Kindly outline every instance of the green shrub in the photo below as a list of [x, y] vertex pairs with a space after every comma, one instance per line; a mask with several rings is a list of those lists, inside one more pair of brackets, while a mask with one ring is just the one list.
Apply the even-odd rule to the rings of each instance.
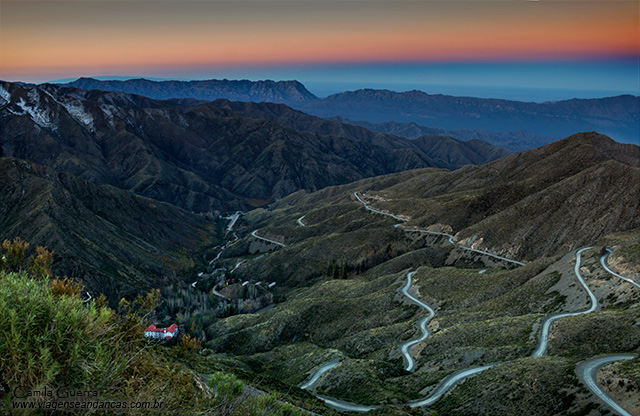
[[242, 393], [244, 385], [234, 374], [228, 374], [220, 372], [214, 372], [208, 382], [208, 385], [213, 393], [215, 398], [219, 398], [223, 397], [232, 398], [238, 397]]
[[0, 355], [4, 358], [0, 364], [0, 370], [7, 382], [30, 386], [66, 383], [73, 384], [85, 384], [89, 379], [110, 380], [114, 372], [125, 364], [113, 352], [109, 345], [117, 336], [114, 325], [111, 321], [112, 314], [105, 308], [97, 308], [93, 303], [86, 305], [76, 296], [58, 295], [50, 286], [29, 278], [25, 272], [19, 273], [1, 273], [0, 283], [3, 289], [0, 293], [0, 309], [5, 319], [0, 320]]
[[207, 408], [209, 400], [193, 384], [193, 374], [175, 363], [168, 362], [160, 351], [155, 352], [143, 338], [143, 331], [138, 322], [139, 318], [133, 315], [122, 316], [105, 306], [105, 302], [82, 302], [74, 290], [58, 289], [65, 286], [62, 282], [52, 285], [40, 280], [32, 279], [25, 270], [18, 273], [0, 272], [0, 308], [3, 318], [0, 323], [0, 373], [8, 385], [20, 385], [30, 389], [39, 390], [46, 388], [53, 390], [65, 386], [75, 389], [98, 391], [101, 399], [121, 401], [145, 401], [155, 397], [162, 397], [166, 410], [183, 408], [188, 402], [195, 408]]
[[18, 237], [17, 237], [12, 241], [4, 240], [1, 246], [3, 248], [0, 252], [0, 270], [18, 270], [23, 268], [25, 259], [26, 251], [30, 244]]

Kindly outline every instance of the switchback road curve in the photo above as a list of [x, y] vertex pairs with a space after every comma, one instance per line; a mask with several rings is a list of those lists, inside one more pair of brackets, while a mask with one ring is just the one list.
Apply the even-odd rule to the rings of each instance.
[[581, 256], [584, 251], [594, 247], [585, 247], [576, 251], [575, 256], [574, 274], [589, 297], [591, 305], [588, 309], [577, 312], [571, 312], [555, 314], [543, 318], [541, 326], [541, 331], [537, 347], [534, 351], [531, 356], [536, 357], [545, 356], [548, 345], [550, 329], [553, 323], [558, 320], [565, 317], [591, 313], [597, 310], [599, 306], [598, 300], [591, 291], [581, 275], [579, 270], [582, 263]]
[[406, 364], [404, 369], [407, 371], [413, 371], [415, 367], [415, 362], [410, 353], [410, 348], [414, 345], [425, 340], [430, 334], [430, 333], [427, 327], [429, 322], [435, 315], [435, 311], [429, 306], [413, 296], [408, 291], [412, 285], [412, 276], [416, 273], [414, 271], [407, 273], [407, 283], [400, 291], [415, 304], [429, 312], [427, 316], [422, 318], [418, 321], [418, 325], [422, 333], [422, 334], [419, 338], [405, 342], [400, 346], [400, 350], [403, 355]]
[[618, 354], [614, 355], [610, 355], [594, 358], [583, 362], [576, 368], [576, 372], [581, 381], [600, 399], [607, 405], [622, 416], [634, 416], [624, 409], [607, 394], [596, 382], [596, 377], [598, 370], [604, 366], [618, 361], [630, 359], [637, 357], [637, 354]]

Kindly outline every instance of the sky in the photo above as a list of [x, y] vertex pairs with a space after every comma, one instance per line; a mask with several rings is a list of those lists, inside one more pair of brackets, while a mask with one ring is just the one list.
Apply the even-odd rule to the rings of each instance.
[[640, 95], [640, 1], [603, 0], [514, 0], [366, 1], [299, 0], [293, 1], [257, 0], [168, 0], [77, 0], [59, 1], [1, 0], [0, 5], [0, 80], [41, 82], [85, 76], [125, 76], [170, 79], [298, 79], [319, 96], [360, 88], [386, 88], [398, 91], [421, 89], [427, 92], [537, 100], [615, 95], [625, 93]]

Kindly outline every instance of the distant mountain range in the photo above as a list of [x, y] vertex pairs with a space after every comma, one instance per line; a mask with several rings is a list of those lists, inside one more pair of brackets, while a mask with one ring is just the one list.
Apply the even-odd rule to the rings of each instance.
[[494, 145], [512, 152], [518, 152], [534, 148], [560, 139], [556, 137], [542, 137], [524, 130], [510, 131], [500, 133], [477, 129], [478, 130], [468, 130], [464, 129], [448, 130], [442, 128], [421, 126], [413, 122], [399, 123], [394, 121], [377, 123], [373, 123], [365, 121], [354, 121], [341, 117], [336, 116], [329, 119], [343, 123], [353, 124], [364, 127], [369, 130], [397, 135], [410, 139], [414, 139], [426, 135], [444, 135], [464, 141], [477, 140], [485, 141]]
[[0, 156], [9, 156], [31, 161], [76, 175], [99, 185], [108, 184], [197, 212], [223, 211], [248, 208], [250, 204], [260, 205], [302, 189], [311, 191], [368, 177], [418, 168], [431, 167], [452, 169], [470, 163], [485, 163], [508, 153], [483, 142], [463, 142], [444, 136], [432, 136], [414, 141], [396, 136], [370, 132], [364, 128], [327, 121], [275, 104], [232, 105], [227, 100], [212, 103], [190, 99], [159, 101], [137, 95], [50, 85], [34, 86], [0, 83]]
[[185, 81], [153, 81], [142, 78], [123, 81], [116, 80], [112, 81], [103, 81], [92, 78], [80, 78], [75, 81], [58, 85], [90, 90], [118, 91], [146, 96], [153, 99], [190, 98], [209, 101], [221, 98], [240, 101], [264, 101], [286, 103], [318, 99], [310, 92], [299, 81], [281, 81], [217, 80]]
[[532, 103], [495, 99], [487, 99], [427, 94], [421, 91], [399, 92], [366, 89], [332, 95], [322, 100], [307, 101], [297, 106], [300, 110], [323, 117], [329, 117], [337, 115], [354, 120], [363, 120], [376, 123], [389, 121], [404, 122], [412, 122], [422, 125], [435, 126], [449, 130], [464, 129], [474, 130], [479, 129], [498, 132], [525, 130], [540, 136], [563, 137], [579, 131], [588, 131], [595, 130], [621, 141], [636, 141], [640, 134], [640, 97], [629, 95], [597, 99], [576, 99], [554, 102]]
[[[81, 78], [65, 85], [80, 88], [133, 93], [153, 98], [192, 98], [202, 100], [213, 100], [219, 98], [242, 101], [263, 101], [284, 103], [310, 114], [322, 117], [332, 117], [336, 116], [373, 123], [410, 123], [458, 132], [454, 137], [464, 140], [475, 135], [464, 130], [491, 132], [484, 137], [491, 139], [498, 132], [498, 138], [492, 144], [502, 146], [506, 143], [524, 140], [526, 144], [506, 146], [510, 151], [541, 146], [549, 142], [549, 138], [564, 137], [579, 131], [595, 130], [624, 142], [636, 142], [640, 134], [640, 97], [629, 95], [596, 99], [577, 99], [540, 103], [428, 94], [420, 91], [398, 92], [368, 89], [340, 93], [321, 99], [315, 96], [297, 81], [238, 81], [220, 80], [198, 81], [152, 81], [141, 79], [122, 81], [100, 81], [90, 78]], [[403, 133], [402, 129], [397, 131], [381, 130], [409, 137], [412, 133]], [[439, 133], [425, 131], [426, 134], [443, 134]]]

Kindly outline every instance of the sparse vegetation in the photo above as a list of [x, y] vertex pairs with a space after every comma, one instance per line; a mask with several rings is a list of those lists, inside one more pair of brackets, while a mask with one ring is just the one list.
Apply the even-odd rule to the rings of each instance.
[[[0, 309], [4, 313], [0, 325], [0, 373], [4, 382], [11, 386], [19, 385], [27, 389], [56, 389], [61, 387], [98, 392], [100, 400], [137, 402], [161, 397], [164, 414], [184, 414], [185, 408], [192, 412], [235, 415], [256, 415], [260, 414], [289, 415], [303, 414], [300, 410], [279, 401], [279, 396], [259, 397], [247, 396], [239, 401], [238, 395], [247, 387], [233, 375], [221, 372], [216, 373], [211, 384], [216, 394], [211, 397], [208, 391], [198, 388], [193, 379], [199, 376], [171, 358], [179, 355], [188, 361], [201, 347], [199, 341], [186, 335], [176, 347], [154, 346], [142, 338], [144, 320], [154, 311], [159, 301], [159, 291], [154, 291], [131, 302], [122, 300], [119, 313], [109, 308], [103, 296], [86, 303], [79, 299], [82, 285], [67, 278], [45, 279], [51, 272], [46, 266], [51, 253], [41, 248], [30, 263], [41, 265], [8, 272], [7, 268], [23, 268], [27, 245], [19, 239], [3, 244], [4, 253], [10, 253], [0, 272]], [[216, 409], [225, 408], [226, 403], [237, 403], [229, 413], [219, 413]], [[132, 410], [126, 414], [146, 414], [146, 410]], [[39, 400], [53, 400], [45, 397]]]

